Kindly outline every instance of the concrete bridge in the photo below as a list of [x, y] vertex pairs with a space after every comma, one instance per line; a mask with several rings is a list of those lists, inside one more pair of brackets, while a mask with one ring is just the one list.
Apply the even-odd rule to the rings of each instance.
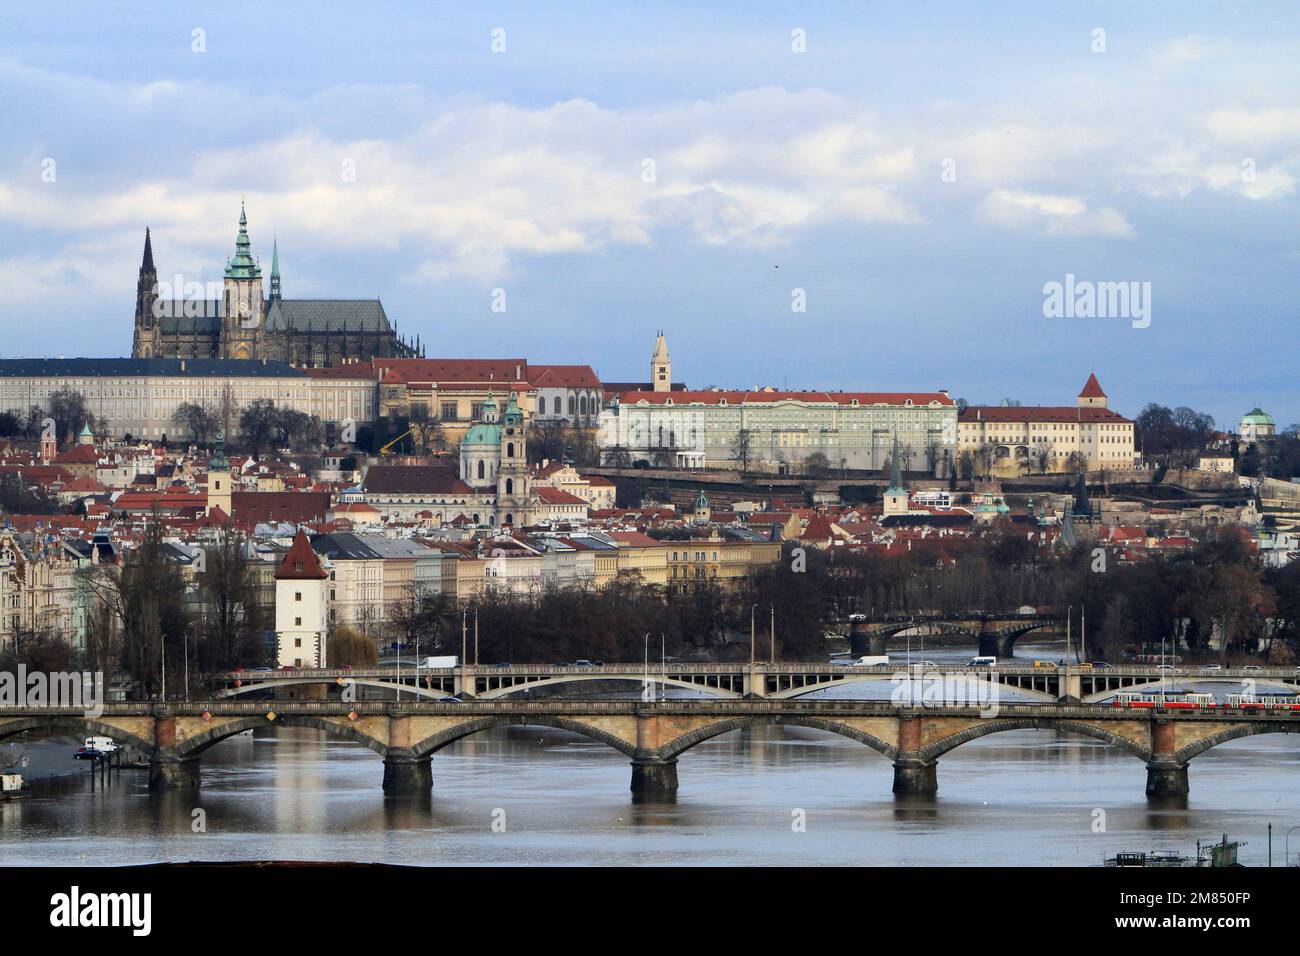
[[631, 760], [631, 790], [639, 796], [676, 793], [678, 758], [693, 746], [731, 730], [762, 724], [810, 727], [854, 739], [893, 761], [895, 794], [934, 794], [937, 790], [937, 762], [941, 756], [964, 743], [1001, 731], [1035, 729], [1081, 734], [1113, 745], [1147, 764], [1147, 794], [1155, 798], [1187, 794], [1190, 759], [1225, 741], [1262, 733], [1289, 733], [1300, 730], [1300, 712], [1134, 711], [1102, 705], [1003, 704], [984, 715], [974, 707], [898, 707], [887, 702], [759, 700], [641, 702], [485, 701], [455, 704], [375, 702], [369, 705], [314, 701], [257, 702], [224, 700], [185, 704], [110, 704], [94, 719], [70, 708], [0, 709], [0, 740], [23, 732], [109, 735], [150, 755], [150, 788], [198, 787], [202, 754], [221, 740], [252, 728], [276, 724], [314, 728], [361, 744], [383, 757], [383, 790], [392, 794], [427, 793], [433, 782], [431, 756], [455, 741], [491, 727], [536, 724], [568, 730], [606, 744]]
[[978, 645], [978, 655], [1011, 658], [1016, 641], [1027, 634], [1040, 629], [1064, 626], [1064, 619], [1053, 615], [1007, 615], [1003, 616], [969, 615], [923, 615], [892, 616], [883, 620], [859, 623], [851, 627], [849, 637], [856, 650], [864, 639], [868, 644], [862, 651], [873, 655], [885, 654], [889, 640], [909, 630], [931, 636], [961, 636]]
[[[533, 690], [548, 692], [563, 687], [578, 689], [594, 683], [624, 683], [641, 688], [649, 683], [658, 693], [666, 686], [724, 699], [754, 698], [789, 699], [834, 687], [897, 683], [906, 666], [902, 661], [868, 668], [829, 664], [734, 663], [712, 664], [619, 664], [581, 667], [545, 665], [473, 666], [427, 669], [387, 667], [277, 671], [236, 671], [213, 675], [210, 681], [214, 698], [228, 698], [271, 689], [282, 695], [317, 685], [330, 695], [339, 695], [344, 687], [371, 687], [435, 701], [451, 696], [488, 700], [530, 696]], [[1188, 667], [1164, 672], [1151, 665], [1099, 668], [1072, 666], [1035, 667], [1032, 663], [1014, 662], [991, 668], [944, 665], [923, 670], [924, 678], [994, 684], [1035, 701], [1097, 703], [1124, 691], [1153, 691], [1170, 684], [1190, 688], [1200, 684], [1253, 681], [1256, 687], [1294, 692], [1300, 683], [1296, 668], [1208, 671]], [[989, 689], [978, 699], [985, 699], [993, 692]]]

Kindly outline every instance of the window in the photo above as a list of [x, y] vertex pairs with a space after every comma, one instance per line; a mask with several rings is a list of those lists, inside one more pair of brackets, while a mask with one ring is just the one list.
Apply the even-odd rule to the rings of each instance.
[[484, 460], [479, 460], [477, 464], [477, 478], [481, 480], [484, 478]]
[[295, 617], [295, 626], [301, 626], [302, 624], [302, 618], [300, 617]]
[[445, 402], [441, 404], [441, 418], [446, 421], [454, 421], [458, 419], [457, 403], [453, 402]]
[[295, 601], [300, 602], [302, 601], [302, 592], [295, 592]]

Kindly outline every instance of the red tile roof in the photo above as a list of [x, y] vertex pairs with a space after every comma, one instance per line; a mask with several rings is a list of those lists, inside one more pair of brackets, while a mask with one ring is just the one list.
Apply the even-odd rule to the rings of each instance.
[[1109, 409], [1093, 407], [1059, 406], [977, 406], [971, 405], [959, 413], [959, 422], [1021, 423], [1044, 422], [1062, 422], [1091, 424], [1100, 423], [1132, 423], [1129, 419]]
[[1097, 379], [1095, 373], [1090, 373], [1089, 377], [1079, 396], [1089, 398], [1105, 398], [1106, 396]]
[[304, 531], [300, 527], [291, 546], [275, 576], [277, 580], [322, 580], [327, 578], [328, 574], [322, 566], [318, 557], [312, 549]]

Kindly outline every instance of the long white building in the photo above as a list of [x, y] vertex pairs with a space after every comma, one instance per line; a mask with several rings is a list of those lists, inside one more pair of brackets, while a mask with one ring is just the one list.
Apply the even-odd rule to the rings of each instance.
[[935, 472], [954, 459], [957, 442], [957, 406], [945, 391], [892, 393], [758, 390], [754, 391], [641, 391], [620, 393], [602, 415], [599, 441], [606, 460], [623, 451], [634, 460], [666, 453], [677, 465], [707, 467], [737, 467], [746, 451], [750, 467], [797, 465], [814, 453], [823, 453], [832, 468], [878, 469], [885, 465], [896, 437], [905, 468]]
[[166, 435], [172, 440], [190, 437], [172, 417], [180, 406], [187, 403], [205, 404], [217, 412], [228, 402], [236, 418], [241, 409], [257, 399], [269, 399], [281, 406], [319, 417], [325, 423], [351, 420], [359, 425], [375, 420], [377, 398], [374, 377], [315, 377], [286, 363], [253, 360], [77, 358], [69, 359], [0, 359], [0, 409], [25, 417], [32, 406], [48, 410], [51, 396], [64, 388], [81, 394], [98, 423], [105, 423], [110, 437], [126, 435], [153, 440]]

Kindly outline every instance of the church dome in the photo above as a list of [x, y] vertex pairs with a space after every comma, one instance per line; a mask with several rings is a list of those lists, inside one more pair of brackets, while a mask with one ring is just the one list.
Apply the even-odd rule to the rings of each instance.
[[499, 446], [501, 442], [501, 426], [494, 423], [481, 423], [472, 426], [468, 431], [462, 441], [462, 446]]
[[1272, 417], [1263, 411], [1260, 407], [1256, 406], [1250, 412], [1243, 416], [1242, 422], [1259, 425], [1274, 425], [1275, 421]]

